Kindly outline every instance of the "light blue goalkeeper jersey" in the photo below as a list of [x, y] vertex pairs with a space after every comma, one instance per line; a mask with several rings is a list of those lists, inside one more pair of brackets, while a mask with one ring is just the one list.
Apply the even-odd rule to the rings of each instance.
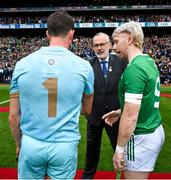
[[88, 62], [82, 59], [63, 47], [42, 47], [42, 48], [17, 62], [13, 75], [11, 83], [10, 94], [14, 94], [19, 93], [21, 113], [20, 127], [23, 133], [34, 138], [44, 141], [55, 142], [77, 141], [80, 139], [79, 126], [79, 118], [81, 106], [81, 102], [83, 93], [89, 95], [93, 93], [94, 76], [92, 68]]

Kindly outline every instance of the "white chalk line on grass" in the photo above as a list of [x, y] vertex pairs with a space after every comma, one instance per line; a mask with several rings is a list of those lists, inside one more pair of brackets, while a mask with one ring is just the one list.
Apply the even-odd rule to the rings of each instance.
[[0, 102], [0, 106], [2, 104], [4, 104], [10, 101], [11, 100], [8, 100]]

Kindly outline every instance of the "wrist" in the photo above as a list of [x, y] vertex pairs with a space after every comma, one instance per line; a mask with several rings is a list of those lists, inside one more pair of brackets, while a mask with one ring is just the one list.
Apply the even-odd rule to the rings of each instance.
[[123, 153], [125, 149], [125, 147], [120, 147], [122, 146], [117, 145], [115, 151], [117, 153]]

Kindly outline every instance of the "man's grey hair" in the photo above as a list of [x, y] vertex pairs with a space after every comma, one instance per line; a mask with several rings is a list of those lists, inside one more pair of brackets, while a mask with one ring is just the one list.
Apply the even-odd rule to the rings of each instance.
[[100, 32], [99, 32], [93, 37], [93, 41], [95, 37], [100, 36], [104, 36], [108, 42], [109, 41], [110, 41], [109, 37], [106, 33]]

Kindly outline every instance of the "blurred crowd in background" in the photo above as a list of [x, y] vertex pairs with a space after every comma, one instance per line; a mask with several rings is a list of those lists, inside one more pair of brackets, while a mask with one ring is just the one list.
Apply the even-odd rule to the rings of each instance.
[[[46, 38], [44, 37], [20, 37], [8, 36], [6, 37], [0, 37], [0, 83], [9, 83], [16, 63], [17, 61], [40, 48], [42, 46], [48, 46], [48, 42]], [[145, 37], [144, 49], [144, 53], [146, 53], [150, 55], [154, 59], [157, 66], [160, 72], [161, 84], [171, 84], [171, 35], [167, 35], [169, 36], [161, 37], [153, 36]], [[72, 44], [70, 48], [75, 54], [87, 60], [93, 57], [94, 53], [92, 49], [92, 38], [88, 37], [79, 36], [74, 39]], [[115, 53], [112, 50], [111, 48], [111, 52], [111, 53]], [[112, 44], [111, 42], [111, 46], [112, 48]]]
[[[171, 22], [171, 15], [169, 14], [154, 14], [150, 15], [144, 14], [126, 14], [128, 15], [122, 14], [112, 15], [112, 13], [109, 17], [109, 15], [96, 15], [89, 13], [89, 14], [85, 16], [81, 15], [77, 16], [73, 16], [75, 24], [76, 23], [87, 23], [106, 22], [127, 22], [131, 21], [146, 22]], [[9, 16], [1, 16], [0, 19], [0, 24], [28, 24], [37, 23], [41, 24], [42, 23], [46, 23], [47, 19], [48, 16], [41, 16], [27, 17], [19, 16], [13, 17]]]
[[163, 4], [167, 5], [171, 4], [170, 0], [131, 0], [127, 1], [123, 0], [116, 1], [118, 0], [83, 0], [79, 1], [71, 0], [70, 1], [66, 0], [41, 0], [41, 4], [40, 1], [30, 0], [25, 0], [15, 1], [7, 0], [1, 2], [1, 7], [6, 7], [4, 8], [13, 7], [35, 7], [59, 7], [63, 6], [67, 7], [80, 6], [125, 6], [129, 4], [130, 5], [165, 5]]

